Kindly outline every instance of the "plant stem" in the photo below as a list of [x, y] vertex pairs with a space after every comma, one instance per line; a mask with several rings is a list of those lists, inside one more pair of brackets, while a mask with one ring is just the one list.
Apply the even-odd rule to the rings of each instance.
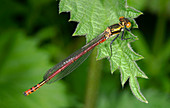
[[97, 97], [98, 91], [99, 86], [100, 82], [101, 75], [102, 63], [101, 61], [96, 61], [96, 52], [97, 48], [95, 48], [93, 52], [91, 57], [90, 58], [90, 68], [88, 74], [87, 86], [86, 89], [87, 87], [86, 92], [85, 103], [85, 107], [83, 108], [95, 108], [96, 104]]
[[158, 20], [156, 26], [155, 33], [155, 37], [153, 43], [153, 52], [154, 54], [158, 52], [160, 50], [161, 50], [162, 45], [164, 40], [165, 34], [166, 20], [166, 9], [167, 5], [166, 7], [167, 1], [167, 0], [166, 1], [162, 0], [158, 0], [160, 1], [159, 9], [160, 8], [158, 12]]

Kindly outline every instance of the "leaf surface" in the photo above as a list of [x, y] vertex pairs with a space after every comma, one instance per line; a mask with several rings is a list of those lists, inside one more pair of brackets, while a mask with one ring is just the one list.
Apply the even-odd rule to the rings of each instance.
[[[0, 83], [2, 90], [1, 88], [0, 95], [0, 104], [2, 108], [7, 108], [18, 107], [29, 108], [34, 107], [38, 108], [57, 107], [69, 107], [69, 96], [65, 94], [66, 89], [64, 85], [60, 82], [56, 83], [56, 86], [44, 86], [43, 89], [38, 90], [35, 94], [28, 96], [24, 96], [22, 93], [26, 90], [38, 83], [42, 80], [42, 75], [44, 71], [51, 67], [49, 58], [49, 54], [38, 47], [39, 41], [36, 40], [38, 39], [29, 38], [25, 35], [24, 31], [20, 30], [8, 30], [8, 31], [1, 34], [0, 35], [0, 68]], [[58, 94], [54, 94], [55, 91]]]
[[[135, 21], [136, 20], [132, 20], [142, 14], [141, 12], [131, 7], [128, 7], [126, 0], [61, 0], [59, 6], [59, 12], [70, 12], [70, 21], [74, 21], [78, 22], [78, 24], [73, 36], [78, 35], [83, 36], [81, 35], [86, 35], [86, 38], [87, 42], [88, 42], [100, 34], [109, 26], [116, 23], [119, 23], [119, 17], [124, 16], [125, 18], [129, 18], [132, 24], [133, 28], [137, 28], [138, 27]], [[148, 103], [148, 102], [145, 98], [140, 91], [140, 88], [138, 84], [137, 77], [147, 78], [147, 77], [140, 69], [137, 65], [135, 61], [143, 58], [142, 56], [138, 54], [133, 51], [129, 43], [133, 40], [131, 39], [122, 41], [120, 36], [113, 42], [112, 47], [112, 57], [109, 59], [112, 73], [117, 69], [119, 69], [121, 73], [121, 82], [123, 87], [125, 83], [129, 78], [130, 87], [133, 93], [139, 100], [143, 102]], [[105, 42], [99, 45], [98, 46], [98, 52], [97, 59], [107, 58], [111, 56], [110, 43], [114, 37], [109, 39]], [[133, 37], [134, 39], [138, 38], [133, 36], [131, 32], [125, 32], [125, 38]]]

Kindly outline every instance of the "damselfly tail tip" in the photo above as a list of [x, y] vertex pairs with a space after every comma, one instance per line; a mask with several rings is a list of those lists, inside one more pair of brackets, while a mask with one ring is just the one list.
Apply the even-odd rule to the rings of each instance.
[[27, 93], [23, 92], [24, 96], [27, 96]]

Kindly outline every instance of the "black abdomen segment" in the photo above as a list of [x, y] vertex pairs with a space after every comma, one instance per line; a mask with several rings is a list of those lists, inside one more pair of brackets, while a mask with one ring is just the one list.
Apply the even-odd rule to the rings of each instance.
[[23, 93], [24, 95], [25, 96], [26, 96], [33, 93], [34, 92], [38, 89], [47, 82], [45, 81], [47, 80], [43, 80], [43, 81], [39, 83], [33, 87], [29, 89]]

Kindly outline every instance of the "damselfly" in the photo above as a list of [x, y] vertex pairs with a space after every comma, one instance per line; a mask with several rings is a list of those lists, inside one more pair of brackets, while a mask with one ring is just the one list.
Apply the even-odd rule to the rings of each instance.
[[122, 17], [119, 18], [120, 23], [112, 25], [108, 27], [107, 27], [105, 31], [95, 38], [93, 39], [88, 43], [80, 49], [75, 52], [65, 59], [47, 71], [43, 78], [43, 81], [39, 83], [33, 87], [24, 92], [25, 97], [26, 96], [32, 93], [37, 90], [46, 83], [52, 83], [64, 77], [70, 73], [77, 68], [80, 64], [84, 62], [91, 53], [95, 46], [100, 45], [98, 44], [102, 43], [111, 37], [115, 36], [115, 37], [111, 42], [110, 44], [111, 52], [112, 55], [112, 46], [111, 46], [114, 41], [120, 34], [122, 31], [121, 40], [125, 40], [130, 38], [124, 38], [124, 30], [130, 31], [131, 25], [131, 23], [129, 19]]

